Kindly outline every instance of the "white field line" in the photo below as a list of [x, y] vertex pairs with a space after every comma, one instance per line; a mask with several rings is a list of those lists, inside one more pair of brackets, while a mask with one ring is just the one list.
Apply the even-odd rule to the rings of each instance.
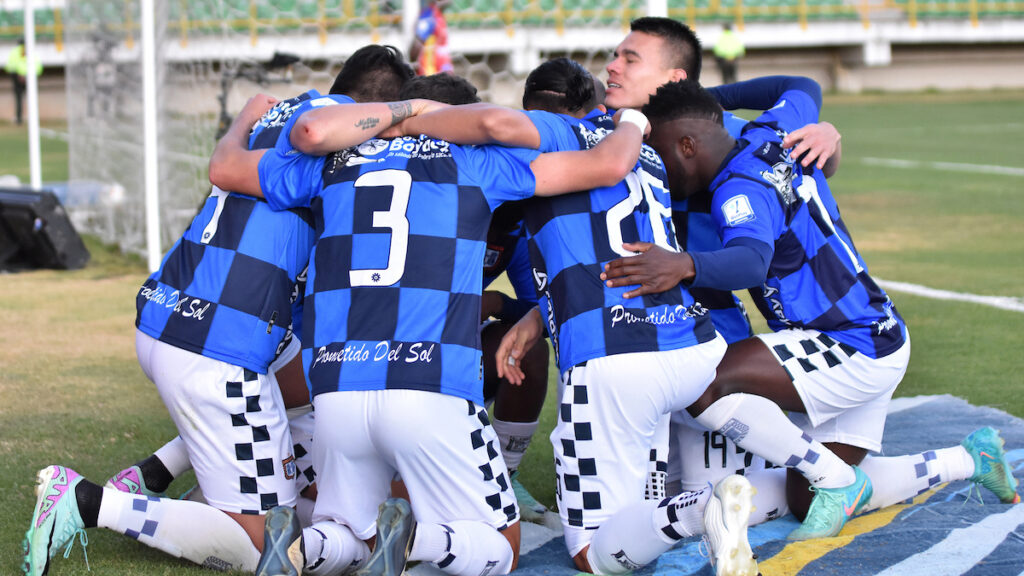
[[866, 157], [861, 160], [866, 164], [898, 168], [919, 169], [928, 169], [961, 172], [1004, 175], [1009, 176], [1024, 177], [1024, 168], [1017, 167], [945, 162], [932, 162], [892, 159], [884, 158]]
[[911, 283], [883, 280], [876, 278], [876, 282], [884, 289], [897, 292], [901, 292], [933, 299], [948, 300], [980, 304], [1011, 311], [1024, 312], [1024, 299], [1012, 297], [992, 296], [987, 296], [936, 289]]
[[971, 570], [1000, 544], [1024, 522], [1024, 505], [1019, 504], [1002, 513], [990, 515], [981, 521], [971, 526], [954, 530], [943, 540], [929, 549], [909, 557], [879, 573], [878, 576], [931, 576], [935, 574], [962, 574]]

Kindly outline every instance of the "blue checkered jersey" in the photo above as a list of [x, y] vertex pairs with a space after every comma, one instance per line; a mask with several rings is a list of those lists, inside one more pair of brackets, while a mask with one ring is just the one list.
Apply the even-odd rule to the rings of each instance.
[[415, 389], [449, 394], [483, 404], [479, 326], [486, 236], [492, 212], [503, 201], [531, 197], [536, 183], [529, 165], [539, 152], [491, 147], [456, 146], [440, 140], [407, 137], [388, 141], [376, 139], [320, 159], [276, 151], [266, 154], [260, 164], [261, 187], [274, 208], [311, 206], [319, 235], [310, 260], [302, 341], [304, 364], [313, 395], [344, 390]]
[[818, 120], [818, 108], [814, 99], [802, 90], [791, 90], [784, 93], [776, 105], [747, 126], [726, 164], [711, 184], [712, 197], [711, 210], [724, 243], [739, 237], [753, 238], [765, 243], [774, 250], [766, 279], [758, 294], [753, 290], [756, 304], [774, 331], [794, 327], [818, 330], [873, 358], [886, 356], [900, 347], [906, 339], [906, 327], [890, 299], [871, 277], [846, 228], [823, 174], [813, 167], [804, 169], [791, 159], [780, 143], [786, 132]]
[[[705, 310], [682, 285], [662, 293], [627, 299], [622, 297], [627, 288], [608, 288], [599, 277], [606, 262], [631, 254], [621, 247], [624, 242], [650, 242], [675, 252], [677, 248], [664, 167], [658, 155], [645, 144], [636, 168], [618, 185], [580, 193], [532, 200], [524, 215], [530, 242], [530, 255], [541, 306], [561, 372], [590, 359], [616, 354], [676, 349], [711, 340], [716, 334]], [[583, 119], [536, 111], [528, 113], [540, 132], [543, 151], [588, 149], [615, 128], [611, 117], [596, 110]]]
[[[268, 366], [287, 342], [292, 332], [295, 309], [302, 310], [296, 285], [307, 265], [314, 238], [312, 214], [307, 208], [275, 213], [265, 201], [215, 189], [183, 235], [165, 256], [159, 269], [146, 280], [138, 293], [136, 326], [146, 334], [177, 347], [265, 374]], [[288, 141], [286, 127], [305, 111], [330, 102], [352, 102], [346, 97], [323, 97], [313, 91], [280, 102], [255, 125], [249, 139], [250, 149], [275, 147], [279, 140]]]
[[[722, 249], [722, 243], [718, 233], [717, 226], [710, 213], [711, 195], [707, 192], [702, 192], [688, 198], [680, 200], [672, 199], [672, 218], [676, 231], [676, 238], [680, 250], [698, 252], [712, 251]], [[715, 328], [729, 344], [752, 336], [753, 332], [743, 304], [732, 292], [705, 287], [695, 288], [690, 287], [690, 292], [709, 312]], [[723, 112], [724, 125], [731, 136], [738, 137], [747, 121], [728, 112]]]

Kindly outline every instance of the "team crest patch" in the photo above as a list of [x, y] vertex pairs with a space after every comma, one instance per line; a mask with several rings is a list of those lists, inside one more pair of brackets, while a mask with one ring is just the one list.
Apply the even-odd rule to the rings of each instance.
[[756, 216], [753, 211], [749, 200], [746, 195], [740, 195], [729, 199], [722, 206], [722, 212], [726, 222], [729, 226], [733, 226], [754, 220]]
[[297, 475], [297, 470], [294, 456], [290, 456], [282, 461], [284, 473], [286, 479], [291, 480], [295, 479]]

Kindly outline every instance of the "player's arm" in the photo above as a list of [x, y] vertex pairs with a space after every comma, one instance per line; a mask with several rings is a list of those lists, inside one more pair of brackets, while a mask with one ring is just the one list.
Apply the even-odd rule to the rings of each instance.
[[309, 111], [297, 119], [289, 134], [291, 143], [297, 150], [310, 155], [320, 156], [357, 145], [369, 139], [377, 136], [383, 131], [415, 115], [436, 107], [432, 101], [418, 99], [387, 103], [366, 103], [326, 106]]
[[723, 249], [707, 252], [672, 252], [650, 243], [623, 243], [625, 249], [637, 252], [636, 256], [620, 258], [606, 264], [601, 277], [609, 287], [617, 287], [638, 285], [639, 288], [623, 294], [624, 299], [641, 295], [663, 292], [683, 282], [689, 287], [711, 287], [722, 290], [738, 290], [752, 287], [762, 283], [767, 274], [772, 254], [771, 247], [756, 239], [738, 238], [731, 241]]
[[409, 118], [399, 125], [403, 135], [425, 135], [457, 144], [472, 145], [498, 144], [513, 147], [536, 149], [541, 145], [540, 135], [533, 123], [523, 111], [487, 103], [477, 103], [449, 107]]
[[815, 102], [820, 111], [822, 100], [822, 94], [820, 86], [817, 82], [809, 78], [796, 76], [765, 76], [749, 80], [708, 88], [708, 92], [712, 94], [725, 110], [734, 110], [742, 108], [754, 110], [767, 110], [775, 106], [787, 91], [800, 91], [809, 95]]
[[[822, 105], [822, 94], [820, 86], [812, 79], [794, 76], [767, 76], [707, 89], [726, 110], [744, 108], [758, 110], [766, 110], [776, 105], [788, 91], [801, 91], [810, 96], [819, 111]], [[790, 156], [806, 167], [814, 164], [829, 178], [837, 171], [841, 157], [840, 134], [833, 124], [826, 122], [808, 124], [789, 133], [784, 142], [784, 147], [793, 149]]]
[[644, 135], [649, 125], [645, 116], [637, 110], [621, 110], [617, 116], [618, 126], [596, 146], [587, 150], [544, 153], [530, 163], [536, 182], [535, 195], [550, 196], [614, 185], [621, 181], [636, 166]]
[[222, 189], [255, 196], [262, 197], [257, 166], [267, 149], [249, 150], [247, 146], [247, 139], [252, 126], [278, 101], [272, 97], [261, 93], [249, 100], [243, 108], [236, 116], [225, 135], [219, 140], [211, 157], [209, 168], [209, 179], [212, 184]]

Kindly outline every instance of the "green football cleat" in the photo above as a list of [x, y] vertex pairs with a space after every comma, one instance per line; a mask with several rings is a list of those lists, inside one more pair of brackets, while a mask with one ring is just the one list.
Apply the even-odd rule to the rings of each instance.
[[853, 466], [856, 476], [855, 482], [848, 486], [834, 489], [814, 488], [815, 494], [803, 523], [788, 536], [788, 540], [805, 540], [837, 536], [848, 520], [863, 508], [870, 499], [873, 493], [870, 480], [859, 467]]
[[1008, 464], [1003, 447], [1005, 441], [999, 436], [999, 432], [991, 427], [983, 427], [971, 433], [961, 443], [971, 456], [975, 465], [975, 472], [970, 480], [986, 488], [995, 494], [1003, 503], [1019, 503], [1021, 499], [1016, 490], [1018, 483], [1017, 479], [1012, 476], [1012, 467]]
[[59, 548], [66, 546], [64, 557], [67, 558], [74, 543], [74, 539], [77, 535], [84, 549], [88, 543], [83, 522], [79, 512], [75, 489], [82, 478], [78, 473], [62, 466], [50, 466], [39, 471], [37, 476], [38, 482], [36, 489], [37, 500], [31, 524], [23, 541], [23, 572], [28, 576], [41, 576], [47, 574], [50, 564], [50, 559], [55, 556]]
[[510, 474], [511, 485], [520, 510], [520, 518], [524, 521], [535, 523], [543, 524], [547, 510], [546, 506], [538, 502], [518, 480], [519, 472], [516, 470]]

